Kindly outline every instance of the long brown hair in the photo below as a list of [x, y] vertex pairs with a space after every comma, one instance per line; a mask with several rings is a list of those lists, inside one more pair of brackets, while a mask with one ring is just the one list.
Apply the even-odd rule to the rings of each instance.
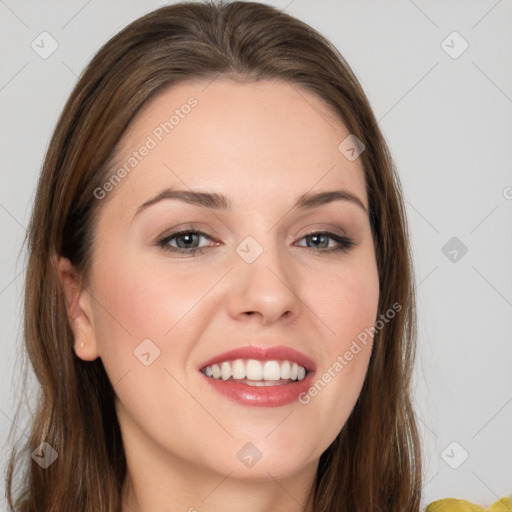
[[[158, 91], [188, 79], [211, 80], [223, 75], [242, 81], [278, 79], [311, 91], [331, 106], [348, 129], [366, 148], [360, 157], [364, 169], [380, 284], [379, 315], [400, 304], [396, 316], [377, 332], [365, 382], [354, 409], [338, 436], [320, 458], [316, 479], [309, 495], [315, 512], [355, 511], [360, 512], [418, 512], [420, 504], [421, 478], [420, 444], [410, 397], [410, 382], [415, 350], [416, 326], [412, 264], [400, 183], [385, 142], [365, 94], [346, 61], [328, 41], [309, 26], [275, 8], [258, 3], [237, 1], [230, 3], [180, 3], [160, 8], [131, 23], [102, 47], [80, 77], [58, 121], [41, 172], [27, 240], [29, 258], [25, 284], [24, 335], [28, 356], [40, 386], [37, 410], [31, 419], [28, 443], [12, 453], [7, 475], [7, 496], [10, 507], [17, 512], [120, 512], [121, 492], [127, 469], [114, 403], [115, 393], [99, 358], [91, 362], [81, 360], [73, 352], [74, 337], [68, 319], [65, 298], [56, 273], [56, 257], [68, 257], [86, 286], [95, 224], [101, 203], [93, 192], [106, 181], [115, 149], [138, 110]], [[59, 460], [43, 470], [29, 455], [44, 441], [56, 450]]]

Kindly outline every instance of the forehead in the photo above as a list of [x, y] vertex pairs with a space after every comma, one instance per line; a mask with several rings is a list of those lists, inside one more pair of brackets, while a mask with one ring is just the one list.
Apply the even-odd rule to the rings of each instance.
[[118, 147], [113, 172], [124, 166], [126, 177], [113, 193], [123, 196], [123, 203], [141, 202], [165, 187], [191, 188], [220, 192], [232, 198], [232, 203], [245, 202], [294, 201], [297, 196], [309, 191], [343, 188], [356, 193], [366, 205], [364, 174], [359, 159], [350, 162], [338, 148], [350, 134], [339, 118], [322, 99], [297, 85], [279, 81], [263, 81], [243, 83], [224, 78], [209, 82], [187, 82], [165, 89], [148, 101], [138, 114]]

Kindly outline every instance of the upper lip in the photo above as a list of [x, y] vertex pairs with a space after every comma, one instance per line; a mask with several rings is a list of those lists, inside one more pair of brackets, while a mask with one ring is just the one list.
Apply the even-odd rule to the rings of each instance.
[[208, 366], [226, 361], [241, 359], [274, 360], [287, 360], [295, 362], [304, 367], [307, 372], [311, 371], [315, 369], [315, 364], [310, 358], [301, 352], [283, 345], [273, 346], [268, 346], [246, 345], [248, 346], [239, 347], [217, 355], [200, 364], [199, 368], [200, 370]]

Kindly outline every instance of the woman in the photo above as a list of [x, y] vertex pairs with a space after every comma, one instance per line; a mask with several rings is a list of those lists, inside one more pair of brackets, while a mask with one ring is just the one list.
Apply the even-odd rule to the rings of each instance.
[[[139, 19], [114, 36], [95, 56], [76, 85], [55, 130], [40, 177], [28, 238], [30, 255], [25, 294], [25, 335], [27, 351], [42, 390], [27, 447], [10, 460], [8, 502], [15, 511], [95, 511], [218, 510], [395, 511], [419, 511], [421, 480], [420, 448], [409, 392], [415, 345], [414, 291], [405, 213], [398, 179], [383, 138], [360, 84], [338, 51], [310, 27], [270, 6], [247, 2], [217, 4], [193, 2], [163, 7]], [[16, 461], [29, 461], [20, 489], [15, 490]]]

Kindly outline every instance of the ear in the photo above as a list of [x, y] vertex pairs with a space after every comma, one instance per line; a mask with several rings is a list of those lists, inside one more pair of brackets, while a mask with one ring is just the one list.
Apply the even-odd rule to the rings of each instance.
[[74, 347], [76, 355], [80, 358], [87, 361], [91, 361], [99, 357], [99, 351], [94, 324], [92, 305], [92, 298], [88, 291], [82, 286], [81, 279], [69, 259], [60, 256], [56, 258], [56, 271], [65, 296], [68, 316], [71, 328], [74, 334]]

